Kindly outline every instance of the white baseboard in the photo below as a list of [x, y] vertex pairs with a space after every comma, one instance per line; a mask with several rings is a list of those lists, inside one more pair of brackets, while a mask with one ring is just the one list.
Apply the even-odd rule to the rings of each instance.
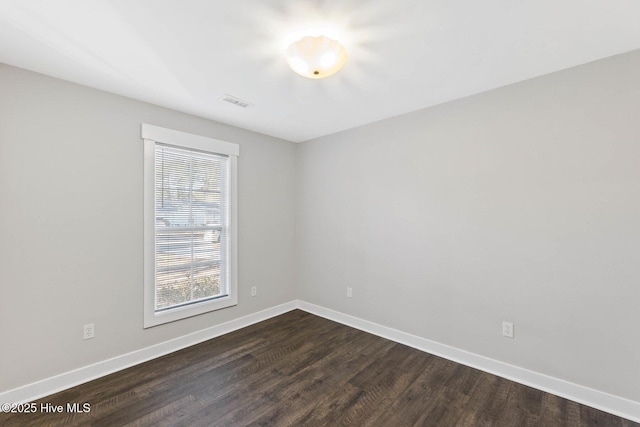
[[228, 333], [268, 319], [295, 309], [299, 306], [295, 300], [202, 330], [148, 347], [80, 368], [10, 390], [0, 393], [0, 403], [22, 403], [29, 402], [104, 376], [170, 353]]
[[29, 402], [132, 366], [231, 332], [276, 316], [298, 308], [305, 311], [441, 357], [547, 392], [635, 421], [640, 423], [640, 403], [522, 368], [462, 350], [391, 328], [303, 301], [292, 301], [215, 326], [142, 349], [90, 365], [30, 384], [0, 393], [0, 403], [20, 403]]
[[303, 301], [298, 301], [298, 308], [305, 311], [373, 334], [459, 363], [574, 401], [640, 423], [640, 403], [536, 372], [495, 360], [410, 334], [391, 328]]

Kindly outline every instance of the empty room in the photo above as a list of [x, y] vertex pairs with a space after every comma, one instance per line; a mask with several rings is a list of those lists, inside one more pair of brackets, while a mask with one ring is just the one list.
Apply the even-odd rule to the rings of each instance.
[[0, 425], [5, 426], [621, 426], [640, 426], [640, 2], [628, 0], [505, 1], [321, 0], [0, 0]]

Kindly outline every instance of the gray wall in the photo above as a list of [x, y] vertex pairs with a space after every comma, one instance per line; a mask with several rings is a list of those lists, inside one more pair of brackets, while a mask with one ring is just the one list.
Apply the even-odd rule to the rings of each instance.
[[[640, 119], [640, 52], [634, 52], [298, 145], [0, 64], [0, 392], [230, 320], [298, 298], [492, 358], [640, 402], [640, 271]], [[141, 121], [239, 143], [240, 304], [236, 307], [145, 330], [142, 324], [142, 144], [138, 134]], [[516, 339], [510, 341], [499, 334], [502, 319], [515, 322]], [[82, 324], [96, 322], [96, 339], [82, 341]], [[258, 298], [248, 296], [252, 285], [259, 286]], [[346, 285], [354, 288], [354, 298], [345, 298]]]
[[[459, 348], [640, 402], [640, 83], [640, 50], [442, 105], [304, 143], [298, 149], [298, 279], [300, 299]], [[501, 337], [501, 321], [515, 322], [515, 340]], [[353, 299], [345, 298], [345, 287], [353, 286]]]
[[[294, 206], [295, 144], [14, 68], [0, 64], [0, 392], [193, 332], [294, 299]], [[139, 135], [141, 121], [240, 144], [239, 173], [239, 306], [148, 329], [143, 331], [142, 295], [143, 267], [142, 142]], [[82, 324], [95, 322], [96, 339], [82, 341]], [[249, 287], [258, 285], [258, 297], [250, 297]]]

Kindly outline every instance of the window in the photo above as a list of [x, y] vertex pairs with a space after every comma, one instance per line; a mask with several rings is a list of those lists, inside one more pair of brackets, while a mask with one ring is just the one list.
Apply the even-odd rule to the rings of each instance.
[[237, 281], [236, 170], [239, 151], [238, 145], [142, 123], [142, 136], [144, 147], [144, 328], [185, 318], [237, 304]]

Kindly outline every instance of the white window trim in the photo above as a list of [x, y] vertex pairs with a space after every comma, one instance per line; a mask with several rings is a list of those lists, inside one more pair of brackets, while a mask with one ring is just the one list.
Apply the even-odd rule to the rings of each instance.
[[[141, 128], [141, 137], [144, 142], [144, 277], [144, 328], [147, 328], [216, 310], [236, 305], [238, 296], [237, 287], [237, 158], [239, 154], [239, 145], [210, 138], [142, 123]], [[179, 147], [226, 155], [229, 156], [230, 167], [229, 210], [229, 237], [230, 241], [229, 252], [229, 287], [227, 296], [159, 312], [155, 312], [155, 186], [155, 146], [157, 142]]]

